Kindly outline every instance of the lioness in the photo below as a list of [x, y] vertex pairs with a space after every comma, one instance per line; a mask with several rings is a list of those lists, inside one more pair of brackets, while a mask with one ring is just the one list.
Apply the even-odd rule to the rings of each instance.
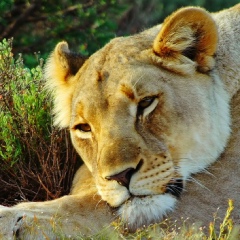
[[[161, 24], [134, 36], [116, 38], [86, 60], [70, 51], [65, 41], [58, 44], [46, 64], [45, 73], [48, 89], [53, 93], [55, 108], [55, 124], [62, 128], [69, 128], [73, 144], [85, 163], [76, 174], [70, 195], [52, 201], [33, 203], [23, 203], [10, 208], [0, 207], [0, 232], [3, 239], [12, 239], [16, 236], [22, 239], [56, 239], [58, 234], [67, 238], [74, 238], [82, 234], [91, 234], [109, 225], [118, 217], [129, 231], [160, 221], [171, 212], [173, 217], [181, 215], [204, 221], [222, 204], [225, 198], [232, 197], [239, 201], [240, 180], [238, 139], [240, 122], [238, 120], [238, 96], [240, 73], [240, 3], [234, 7], [214, 14], [209, 14], [206, 10], [196, 7], [182, 8], [171, 15]], [[203, 173], [192, 178], [192, 174], [203, 172], [213, 163], [217, 165], [211, 170], [216, 177]], [[219, 162], [214, 163], [225, 150], [230, 137], [229, 148]], [[192, 179], [201, 184], [185, 184]], [[231, 108], [234, 119], [231, 133]], [[203, 214], [199, 207], [204, 208]]]

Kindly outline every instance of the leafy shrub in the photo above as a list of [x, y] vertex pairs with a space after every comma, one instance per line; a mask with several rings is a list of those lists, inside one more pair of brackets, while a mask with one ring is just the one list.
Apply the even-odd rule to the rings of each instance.
[[7, 203], [13, 202], [16, 200], [46, 200], [56, 198], [67, 193], [77, 166], [77, 156], [70, 144], [68, 133], [65, 131], [59, 131], [52, 126], [52, 120], [50, 115], [51, 109], [51, 104], [44, 91], [44, 85], [42, 69], [43, 63], [40, 59], [39, 64], [36, 68], [30, 69], [24, 67], [21, 55], [15, 60], [12, 53], [12, 40], [4, 40], [0, 45], [0, 133], [0, 163], [1, 167], [0, 172], [0, 184], [1, 188], [0, 197], [0, 201]]

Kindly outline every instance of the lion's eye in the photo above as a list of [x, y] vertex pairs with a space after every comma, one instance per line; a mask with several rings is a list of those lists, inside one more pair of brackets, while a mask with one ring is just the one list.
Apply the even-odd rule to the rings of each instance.
[[146, 108], [151, 105], [155, 98], [156, 97], [148, 97], [144, 98], [139, 102], [138, 107], [139, 108], [145, 109]]
[[145, 117], [147, 115], [152, 111], [155, 110], [153, 109], [157, 106], [158, 100], [157, 102], [157, 98], [156, 96], [152, 96], [150, 97], [146, 97], [141, 100], [138, 104], [137, 111], [137, 116], [141, 116]]
[[91, 129], [90, 125], [85, 123], [86, 124], [79, 124], [74, 127], [74, 129], [79, 130], [83, 132], [90, 132], [91, 130]]

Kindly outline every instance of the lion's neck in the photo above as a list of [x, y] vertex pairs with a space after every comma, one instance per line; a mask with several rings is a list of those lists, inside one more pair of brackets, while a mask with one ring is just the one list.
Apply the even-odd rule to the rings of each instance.
[[234, 96], [236, 92], [240, 89], [240, 27], [239, 29], [240, 23], [240, 7], [238, 8], [233, 8], [231, 13], [224, 11], [214, 14], [213, 16], [218, 26], [219, 34], [219, 42], [216, 59], [217, 61], [217, 66], [216, 66], [220, 76], [224, 82], [227, 90], [230, 95], [230, 97]]

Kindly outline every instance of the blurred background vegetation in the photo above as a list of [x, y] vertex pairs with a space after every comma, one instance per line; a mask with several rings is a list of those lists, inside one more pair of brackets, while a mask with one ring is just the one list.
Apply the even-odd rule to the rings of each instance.
[[217, 11], [234, 5], [240, 1], [238, 0], [147, 0], [39, 0], [0, 0], [0, 7], [0, 134], [0, 203], [7, 205], [26, 200], [42, 200], [53, 199], [68, 193], [74, 173], [79, 165], [79, 159], [71, 145], [67, 131], [59, 131], [52, 126], [52, 120], [50, 115], [52, 104], [43, 90], [42, 68], [48, 55], [59, 41], [66, 40], [69, 44], [71, 49], [86, 56], [91, 54], [100, 48], [112, 38], [121, 35], [130, 35], [162, 22], [164, 18], [179, 7], [191, 5], [203, 7], [210, 11]]
[[173, 11], [182, 6], [193, 5], [201, 6], [211, 11], [217, 11], [234, 5], [240, 1], [238, 0], [176, 0], [172, 1], [166, 0], [59, 0], [0, 0], [0, 40], [6, 38], [14, 37], [13, 54], [24, 53], [23, 57], [26, 65], [32, 67], [37, 64], [37, 59], [35, 53], [44, 58], [46, 58], [49, 53], [59, 41], [66, 40], [74, 50], [86, 55], [91, 54], [102, 46], [112, 38], [119, 35], [129, 35], [140, 31], [163, 21], [163, 19]]

